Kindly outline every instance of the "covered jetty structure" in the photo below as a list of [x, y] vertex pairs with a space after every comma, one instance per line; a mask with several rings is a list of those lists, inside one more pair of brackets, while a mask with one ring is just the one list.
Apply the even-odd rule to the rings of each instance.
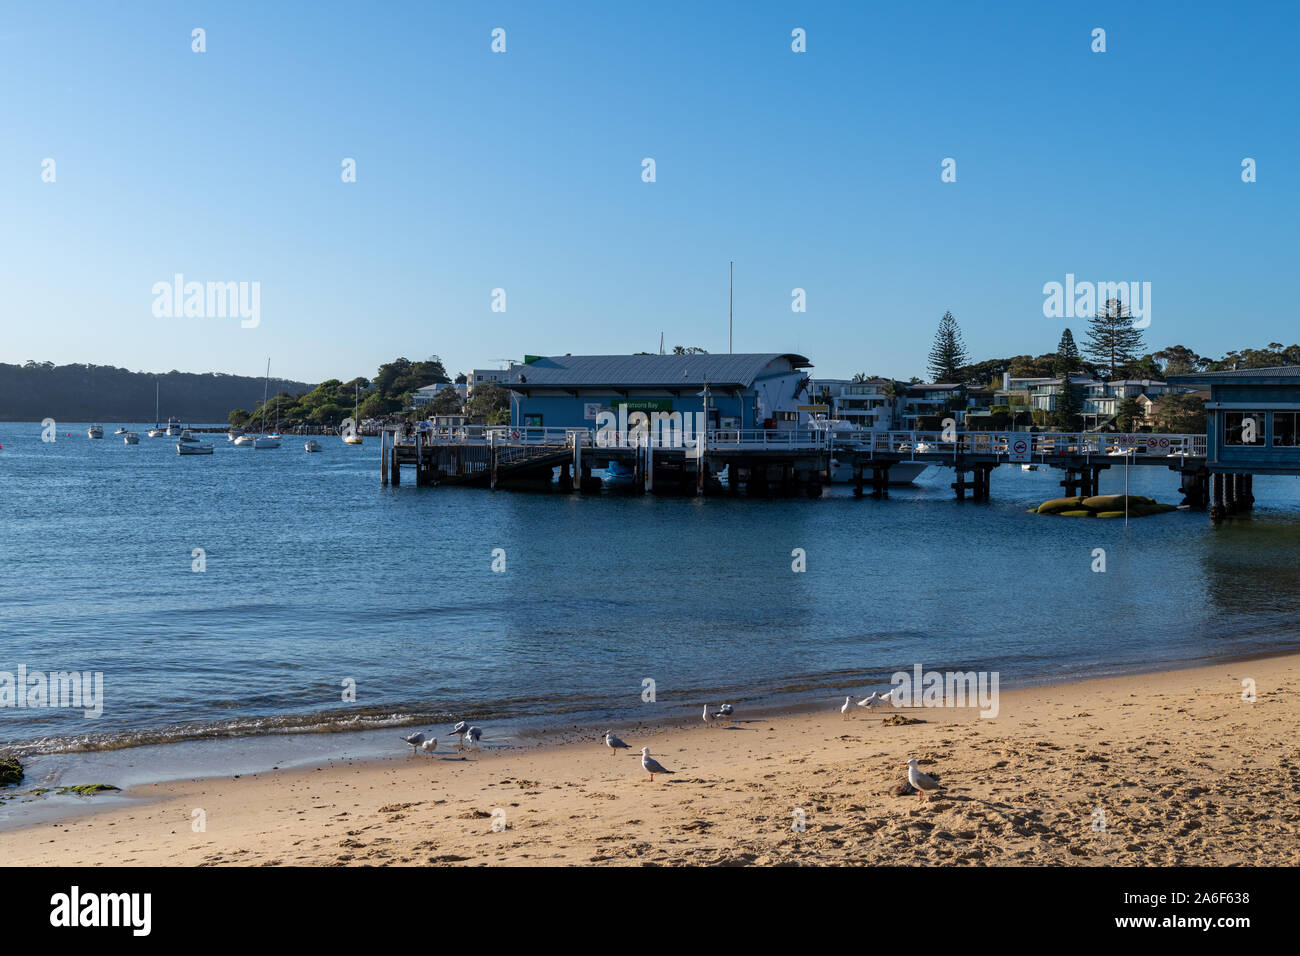
[[601, 412], [703, 414], [709, 428], [794, 430], [799, 420], [799, 401], [809, 402], [808, 358], [792, 353], [738, 354], [592, 355], [544, 357], [513, 368], [501, 384], [512, 393], [512, 426], [517, 427], [594, 427]]
[[1300, 475], [1300, 366], [1229, 370], [1168, 376], [1169, 384], [1210, 388], [1210, 398], [1205, 405], [1207, 421], [1205, 469], [1208, 473], [1210, 517], [1216, 519], [1253, 509], [1253, 478], [1254, 474]]

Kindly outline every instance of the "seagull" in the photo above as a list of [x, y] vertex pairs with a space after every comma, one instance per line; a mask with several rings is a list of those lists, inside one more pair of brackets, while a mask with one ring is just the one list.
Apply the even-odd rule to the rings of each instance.
[[477, 731], [477, 728], [471, 728], [466, 721], [458, 721], [454, 726], [452, 732], [446, 736], [457, 736], [461, 738], [458, 744], [458, 749], [463, 749], [466, 740], [470, 735], [471, 731]]
[[648, 747], [643, 747], [641, 751], [642, 761], [642, 766], [650, 775], [650, 781], [653, 782], [653, 778], [656, 773], [667, 774], [675, 773], [675, 771], [667, 770], [656, 760], [650, 756]]
[[854, 706], [854, 698], [850, 695], [845, 697], [844, 703], [840, 709], [843, 719], [847, 719], [851, 708]]
[[424, 734], [419, 732], [415, 732], [403, 738], [405, 742], [413, 747], [413, 756], [417, 753], [420, 746], [425, 740]]
[[857, 702], [858, 706], [866, 707], [872, 709], [879, 705], [889, 704], [894, 703], [895, 696], [898, 692], [898, 687], [883, 696], [873, 691], [871, 695]]
[[730, 722], [734, 716], [734, 708], [732, 704], [728, 703], [724, 703], [719, 710], [719, 716], [726, 717]]
[[479, 743], [482, 733], [481, 729], [476, 726], [470, 726], [465, 733], [465, 737], [473, 744], [476, 749], [479, 749]]
[[703, 710], [703, 720], [707, 726], [713, 726], [714, 717], [710, 710], [710, 706], [706, 704]]
[[603, 735], [606, 746], [611, 749], [611, 755], [614, 755], [618, 749], [629, 749], [628, 745], [622, 740], [607, 730]]
[[908, 782], [918, 793], [918, 802], [924, 802], [926, 792], [940, 789], [940, 783], [935, 778], [919, 771], [916, 759], [909, 759], [908, 764]]
[[421, 750], [428, 754], [431, 754], [435, 752], [437, 748], [437, 736], [423, 741], [421, 745]]

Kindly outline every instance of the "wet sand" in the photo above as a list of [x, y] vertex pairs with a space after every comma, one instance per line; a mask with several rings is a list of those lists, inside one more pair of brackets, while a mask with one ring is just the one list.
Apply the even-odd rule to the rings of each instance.
[[[1002, 692], [999, 717], [983, 720], [975, 709], [907, 708], [843, 719], [838, 711], [757, 718], [740, 713], [731, 725], [674, 724], [624, 736], [636, 754], [612, 753], [597, 739], [554, 747], [486, 749], [459, 757], [443, 737], [438, 755], [412, 757], [394, 733], [394, 759], [327, 763], [307, 769], [146, 785], [127, 793], [143, 801], [0, 834], [8, 864], [299, 865], [719, 865], [840, 864], [1295, 865], [1300, 862], [1300, 655]], [[911, 757], [940, 778], [943, 789], [925, 801], [893, 794]], [[675, 774], [648, 779], [638, 760], [642, 745]], [[1242, 700], [1243, 679], [1256, 681], [1256, 701]]]

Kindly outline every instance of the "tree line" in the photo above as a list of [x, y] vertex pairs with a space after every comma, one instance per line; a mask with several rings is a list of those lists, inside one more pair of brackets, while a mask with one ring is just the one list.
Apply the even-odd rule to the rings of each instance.
[[[67, 421], [152, 423], [155, 419], [155, 388], [158, 396], [158, 414], [164, 422], [171, 416], [189, 423], [222, 422], [232, 407], [248, 406], [262, 398], [264, 381], [262, 377], [171, 371], [163, 373], [137, 372], [106, 365], [72, 364], [57, 366], [51, 362], [26, 361], [23, 365], [0, 363], [0, 421], [40, 421], [46, 418]], [[311, 384], [273, 378], [272, 388], [294, 392], [310, 390]]]
[[329, 379], [312, 388], [296, 392], [281, 390], [263, 405], [260, 399], [247, 407], [236, 407], [223, 417], [232, 425], [263, 430], [278, 426], [286, 428], [302, 424], [337, 428], [346, 418], [391, 420], [429, 415], [466, 415], [473, 421], [494, 424], [509, 422], [509, 396], [507, 390], [492, 382], [477, 386], [467, 401], [463, 402], [454, 386], [439, 390], [431, 402], [421, 408], [411, 409], [418, 390], [432, 384], [454, 385], [467, 383], [467, 375], [459, 373], [453, 383], [440, 357], [433, 355], [420, 362], [401, 357], [380, 366], [372, 380], [361, 377], [348, 380]]

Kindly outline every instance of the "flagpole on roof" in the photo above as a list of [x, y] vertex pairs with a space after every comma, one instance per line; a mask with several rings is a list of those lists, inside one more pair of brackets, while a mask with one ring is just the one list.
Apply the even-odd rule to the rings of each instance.
[[733, 353], [733, 337], [734, 279], [734, 260], [731, 260], [729, 267], [729, 354]]

